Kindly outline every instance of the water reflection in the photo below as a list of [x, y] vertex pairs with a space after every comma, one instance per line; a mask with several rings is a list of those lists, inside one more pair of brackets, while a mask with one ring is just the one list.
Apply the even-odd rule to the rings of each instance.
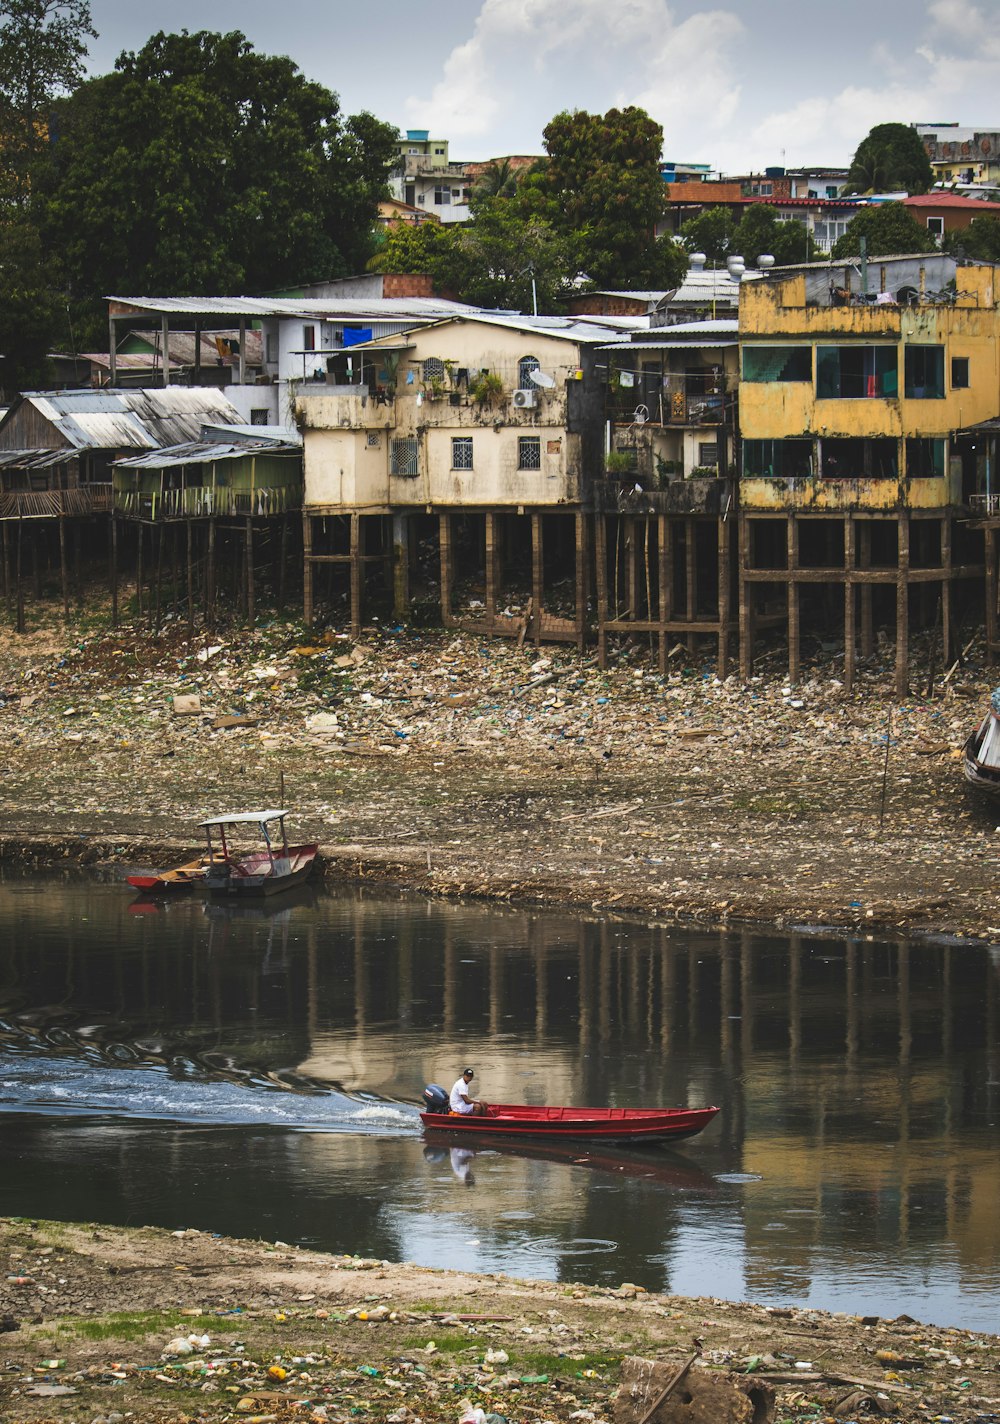
[[[964, 946], [806, 936], [689, 932], [540, 913], [301, 892], [260, 908], [171, 901], [139, 915], [119, 887], [8, 881], [0, 884], [0, 1124], [7, 1168], [0, 1184], [0, 1210], [199, 1226], [447, 1264], [611, 1282], [625, 1278], [681, 1292], [782, 1300], [980, 1325], [995, 1317], [1000, 1276], [1000, 1227], [997, 1222], [998, 952]], [[481, 1150], [422, 1140], [413, 1106], [425, 1081], [449, 1082], [471, 1060], [486, 1097], [502, 1101], [721, 1106], [717, 1120], [681, 1150], [638, 1154], [501, 1146]], [[80, 1163], [95, 1174], [81, 1194]]]

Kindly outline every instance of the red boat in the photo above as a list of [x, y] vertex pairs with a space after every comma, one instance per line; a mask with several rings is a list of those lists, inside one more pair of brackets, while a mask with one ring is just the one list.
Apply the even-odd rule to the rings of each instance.
[[515, 1104], [491, 1104], [486, 1115], [454, 1114], [447, 1111], [423, 1111], [420, 1115], [424, 1128], [467, 1136], [539, 1138], [638, 1143], [681, 1140], [698, 1134], [720, 1110], [715, 1106], [699, 1109], [656, 1109], [561, 1107], [538, 1107]]

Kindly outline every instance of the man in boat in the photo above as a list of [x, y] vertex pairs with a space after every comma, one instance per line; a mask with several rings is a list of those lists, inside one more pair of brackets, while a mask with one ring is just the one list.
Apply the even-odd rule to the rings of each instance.
[[449, 1105], [451, 1113], [466, 1115], [487, 1115], [489, 1105], [482, 1101], [469, 1098], [469, 1088], [474, 1076], [474, 1070], [468, 1066], [453, 1086], [450, 1094]]

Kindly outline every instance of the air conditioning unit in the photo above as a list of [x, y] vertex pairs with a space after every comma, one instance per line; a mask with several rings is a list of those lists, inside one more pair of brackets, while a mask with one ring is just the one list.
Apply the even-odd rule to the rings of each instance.
[[531, 389], [518, 389], [513, 392], [512, 401], [514, 408], [519, 409], [527, 409], [534, 408], [537, 403], [537, 394], [535, 390]]

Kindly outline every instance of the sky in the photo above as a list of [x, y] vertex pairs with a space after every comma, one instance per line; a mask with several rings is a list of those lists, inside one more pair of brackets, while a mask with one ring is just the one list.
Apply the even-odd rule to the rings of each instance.
[[338, 92], [345, 113], [367, 110], [400, 128], [425, 128], [450, 141], [450, 157], [460, 161], [542, 151], [542, 132], [549, 119], [564, 108], [601, 112], [628, 104], [643, 106], [664, 128], [664, 157], [732, 174], [759, 171], [768, 166], [847, 165], [860, 140], [876, 122], [950, 122], [991, 130], [1000, 129], [1000, 34], [995, 0], [847, 0], [820, 4], [813, 0], [736, 0], [714, 8], [677, 0], [383, 0], [375, 6], [352, 0], [171, 0], [90, 0], [98, 40], [91, 42], [89, 72], [105, 73], [121, 51], [138, 49], [156, 30], [240, 29], [261, 53], [288, 54], [305, 74]]

